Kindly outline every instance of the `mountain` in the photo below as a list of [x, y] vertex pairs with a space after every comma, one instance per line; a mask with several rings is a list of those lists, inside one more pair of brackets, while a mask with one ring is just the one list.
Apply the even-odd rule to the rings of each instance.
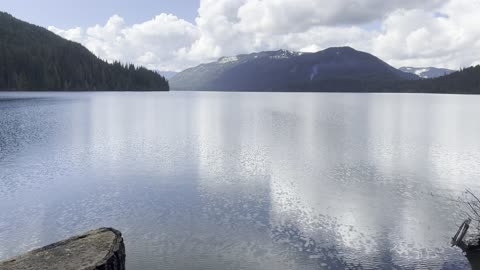
[[304, 53], [281, 50], [240, 55], [233, 57], [224, 57], [215, 62], [201, 65], [186, 70], [171, 78], [170, 82], [172, 89], [177, 90], [243, 91], [360, 91], [365, 92], [370, 90], [368, 85], [394, 81], [420, 79], [416, 75], [403, 72], [394, 68], [371, 54], [355, 50], [349, 47], [336, 47], [313, 53]]
[[160, 71], [160, 70], [156, 72], [167, 79], [169, 79], [173, 77], [177, 74], [178, 74], [178, 72], [168, 71]]
[[415, 74], [420, 77], [426, 79], [436, 78], [439, 77], [451, 74], [452, 73], [456, 71], [448, 69], [443, 68], [427, 67], [423, 67], [418, 68], [414, 67], [402, 67], [398, 70], [400, 70], [404, 72]]
[[168, 91], [169, 85], [165, 78], [154, 72], [141, 67], [136, 67], [132, 65], [124, 65], [117, 62], [110, 64], [98, 58], [80, 44], [66, 40], [43, 28], [19, 20], [6, 13], [0, 12], [0, 90], [144, 90], [151, 91], [155, 90]]
[[480, 65], [463, 69], [445, 76], [431, 79], [425, 79], [413, 81], [403, 81], [388, 85], [378, 90], [384, 92], [399, 92], [422, 93], [432, 93], [455, 94], [480, 94]]

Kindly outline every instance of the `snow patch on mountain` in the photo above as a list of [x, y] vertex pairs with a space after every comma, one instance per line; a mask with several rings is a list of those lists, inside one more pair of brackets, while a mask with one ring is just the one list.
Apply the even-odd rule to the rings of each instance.
[[230, 56], [232, 57], [224, 57], [220, 58], [218, 62], [222, 64], [230, 63], [235, 62], [239, 61], [238, 60], [238, 57], [234, 56]]
[[270, 56], [271, 59], [287, 59], [291, 57], [299, 56], [303, 54], [302, 52], [298, 52], [287, 50], [280, 50], [274, 55]]
[[420, 77], [424, 79], [428, 79], [435, 78], [451, 74], [451, 73], [455, 72], [454, 70], [444, 69], [445, 68], [425, 67], [417, 67], [419, 68], [413, 67], [401, 67], [400, 70], [404, 72], [415, 74]]
[[413, 70], [414, 73], [419, 76], [423, 78], [427, 76], [423, 74], [428, 71], [430, 70], [428, 69], [424, 68], [426, 69], [421, 69]]

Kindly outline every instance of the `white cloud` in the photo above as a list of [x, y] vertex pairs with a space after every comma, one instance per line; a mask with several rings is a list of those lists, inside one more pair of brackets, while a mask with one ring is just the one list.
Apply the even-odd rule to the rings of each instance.
[[438, 16], [434, 13], [420, 10], [399, 10], [393, 13], [384, 21], [382, 33], [375, 37], [372, 43], [372, 52], [383, 57], [396, 65], [434, 65], [455, 68], [469, 66], [475, 63], [480, 57], [480, 28], [476, 27], [480, 24], [480, 1], [474, 0], [454, 0], [446, 4], [439, 9], [444, 16]]
[[249, 0], [237, 11], [241, 26], [247, 31], [263, 31], [281, 33], [302, 32], [312, 27], [320, 25], [327, 26], [350, 25], [367, 23], [385, 16], [393, 10], [400, 8], [409, 9], [430, 9], [435, 7], [444, 1], [438, 0], [427, 0], [423, 1], [411, 0], [370, 0], [366, 1], [356, 0], [331, 1], [321, 0]]
[[47, 28], [53, 32], [69, 40], [71, 40], [77, 42], [82, 42], [83, 40], [84, 34], [82, 28], [78, 27], [66, 30], [64, 30], [51, 26]]
[[[118, 60], [144, 65], [149, 68], [161, 70], [179, 70], [224, 56], [246, 53], [254, 51], [284, 49], [307, 51], [316, 51], [332, 46], [341, 46], [346, 45], [375, 54], [395, 66], [408, 65], [418, 66], [429, 65], [456, 68], [478, 63], [480, 56], [480, 31], [477, 26], [480, 25], [480, 0], [427, 0], [423, 1], [409, 0], [340, 0], [336, 1], [318, 0], [202, 0], [195, 23], [191, 23], [168, 14], [162, 14], [141, 24], [129, 25], [119, 16], [112, 16], [104, 26], [98, 25], [86, 29], [76, 28], [64, 30], [49, 26], [50, 30], [68, 39], [80, 42], [100, 57], [109, 61]], [[370, 29], [372, 24], [381, 27]]]
[[125, 23], [124, 19], [117, 15], [112, 16], [105, 25], [98, 25], [88, 28], [84, 31], [79, 28], [68, 30], [63, 30], [53, 27], [49, 27], [50, 30], [68, 39], [82, 43], [90, 50], [99, 57], [108, 61], [120, 60], [121, 61], [145, 66], [152, 69], [165, 70], [175, 70], [181, 67], [191, 65], [196, 63], [185, 61], [177, 61], [177, 55], [179, 51], [189, 48], [195, 41], [200, 38], [198, 28], [192, 24], [173, 15], [167, 14], [161, 14], [150, 20], [143, 23], [129, 26]]

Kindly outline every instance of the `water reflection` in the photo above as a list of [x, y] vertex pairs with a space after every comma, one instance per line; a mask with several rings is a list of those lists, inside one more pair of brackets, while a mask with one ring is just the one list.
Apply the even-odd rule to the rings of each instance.
[[134, 269], [340, 269], [345, 267], [363, 269], [468, 269], [466, 259], [456, 250], [448, 247], [449, 238], [456, 229], [456, 204], [443, 198], [457, 196], [466, 186], [480, 191], [476, 179], [480, 174], [480, 145], [475, 139], [480, 133], [480, 124], [468, 117], [478, 111], [473, 97], [430, 95], [218, 93], [128, 93], [36, 94], [50, 102], [24, 99], [21, 106], [13, 106], [18, 97], [30, 97], [27, 93], [12, 93], [0, 105], [1, 116], [0, 147], [0, 260], [85, 230], [102, 226], [115, 226], [125, 234], [127, 245], [128, 267]]

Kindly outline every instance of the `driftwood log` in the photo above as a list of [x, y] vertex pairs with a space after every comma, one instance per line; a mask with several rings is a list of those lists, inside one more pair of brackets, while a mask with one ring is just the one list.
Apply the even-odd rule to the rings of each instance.
[[472, 237], [468, 239], [465, 239], [469, 228], [472, 221], [471, 219], [466, 219], [459, 228], [457, 232], [454, 236], [451, 241], [451, 245], [459, 247], [463, 252], [467, 258], [471, 265], [473, 270], [480, 270], [480, 236], [476, 234], [476, 237]]
[[52, 244], [17, 257], [0, 263], [0, 270], [92, 270], [125, 270], [125, 248], [122, 236], [120, 232], [111, 228], [102, 228], [100, 229], [91, 231], [79, 236], [77, 236]]
[[469, 248], [469, 245], [464, 239], [467, 233], [472, 220], [470, 219], [466, 219], [459, 228], [457, 232], [454, 236], [451, 241], [451, 246], [456, 246], [462, 249], [462, 251], [467, 252]]

